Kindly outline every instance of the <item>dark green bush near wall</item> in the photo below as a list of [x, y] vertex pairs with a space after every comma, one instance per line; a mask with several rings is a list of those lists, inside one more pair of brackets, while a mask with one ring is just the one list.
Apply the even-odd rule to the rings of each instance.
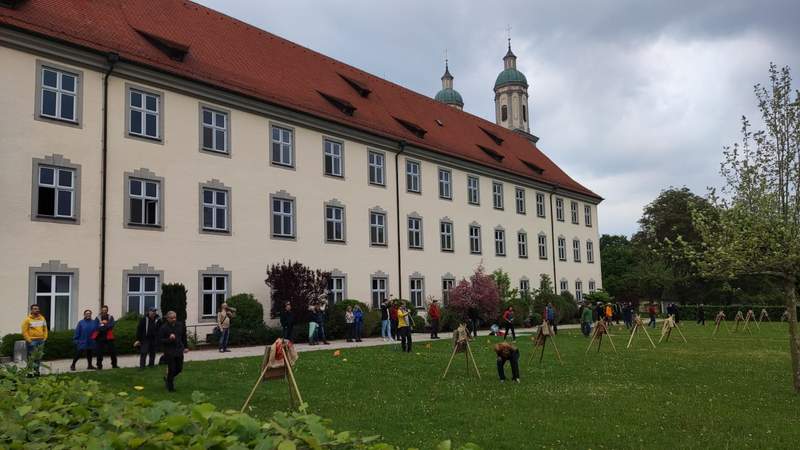
[[168, 284], [162, 284], [161, 307], [161, 316], [165, 318], [167, 311], [176, 311], [177, 320], [186, 323], [187, 315], [187, 291], [184, 285], [179, 283], [172, 283]]
[[[366, 304], [354, 299], [344, 299], [327, 308], [327, 315], [325, 323], [326, 339], [342, 339], [346, 337], [347, 327], [345, 320], [345, 315], [347, 307], [351, 307], [360, 306], [365, 315], [368, 313], [369, 309]], [[365, 335], [366, 333], [366, 325], [365, 328]]]

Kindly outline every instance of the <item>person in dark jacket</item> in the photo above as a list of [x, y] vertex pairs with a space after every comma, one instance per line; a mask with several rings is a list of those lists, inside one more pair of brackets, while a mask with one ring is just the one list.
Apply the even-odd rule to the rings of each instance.
[[75, 344], [76, 348], [75, 356], [70, 367], [70, 371], [75, 371], [77, 362], [84, 352], [88, 363], [87, 369], [95, 369], [92, 363], [92, 356], [95, 343], [91, 337], [94, 332], [97, 328], [97, 324], [92, 318], [92, 311], [88, 309], [84, 311], [84, 318], [76, 324], [73, 340]]
[[477, 308], [473, 307], [470, 307], [467, 312], [467, 315], [470, 323], [469, 330], [472, 334], [472, 337], [477, 337], [477, 331], [479, 324], [480, 317]]
[[505, 382], [506, 376], [505, 378], [504, 366], [507, 361], [509, 362], [512, 370], [512, 380], [518, 383], [520, 382], [519, 360], [520, 354], [519, 350], [511, 344], [506, 342], [495, 344], [495, 351], [497, 355], [497, 369], [499, 378], [501, 383]]
[[147, 360], [149, 367], [154, 367], [155, 363], [155, 359], [158, 343], [158, 334], [161, 323], [155, 308], [150, 308], [146, 316], [140, 319], [137, 327], [136, 340], [134, 346], [139, 348], [140, 356], [139, 368], [144, 369]]
[[388, 341], [392, 338], [391, 329], [391, 324], [390, 319], [388, 302], [385, 299], [381, 304], [380, 310], [381, 312], [381, 336], [384, 341]]
[[291, 303], [287, 302], [283, 310], [280, 315], [280, 323], [282, 328], [284, 340], [292, 341], [293, 339], [294, 315], [291, 308]]
[[399, 307], [396, 302], [391, 302], [391, 307], [389, 308], [390, 322], [392, 340], [399, 340], [398, 329], [398, 313]]
[[165, 316], [166, 320], [160, 327], [158, 336], [161, 347], [164, 353], [164, 359], [167, 365], [167, 373], [164, 379], [167, 390], [171, 392], [175, 392], [174, 379], [182, 372], [184, 357], [184, 353], [188, 353], [186, 330], [184, 324], [177, 321], [177, 316], [174, 311], [170, 311]]
[[705, 315], [704, 306], [703, 304], [699, 304], [697, 308], [697, 324], [700, 325], [704, 326], [705, 324]]
[[115, 340], [113, 329], [115, 325], [115, 320], [113, 316], [108, 313], [108, 306], [102, 305], [100, 314], [96, 318], [97, 328], [94, 339], [96, 343], [97, 349], [96, 366], [97, 370], [102, 370], [103, 366], [103, 361], [104, 355], [108, 354], [111, 360], [112, 368], [118, 368], [117, 361], [117, 356], [114, 342]]

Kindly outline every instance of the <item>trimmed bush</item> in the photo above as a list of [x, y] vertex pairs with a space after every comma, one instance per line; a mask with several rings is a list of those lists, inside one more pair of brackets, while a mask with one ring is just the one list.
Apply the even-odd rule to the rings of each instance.
[[447, 332], [455, 330], [463, 321], [459, 314], [447, 307], [443, 307], [442, 310], [442, 316], [440, 320], [440, 331]]
[[[347, 331], [347, 326], [345, 320], [345, 315], [347, 307], [351, 307], [360, 306], [365, 315], [369, 310], [366, 304], [354, 299], [345, 299], [327, 308], [327, 316], [325, 322], [326, 339], [342, 339], [346, 337]], [[364, 336], [368, 336], [365, 316]]]
[[236, 309], [236, 315], [231, 321], [229, 343], [231, 345], [265, 345], [274, 342], [275, 339], [281, 336], [280, 329], [267, 327], [264, 322], [264, 309], [260, 302], [251, 294], [244, 293], [232, 296], [227, 301], [229, 306]]
[[162, 284], [161, 307], [162, 316], [165, 317], [168, 311], [176, 311], [177, 320], [186, 323], [187, 315], [187, 291], [184, 285], [179, 283], [172, 283], [168, 284]]

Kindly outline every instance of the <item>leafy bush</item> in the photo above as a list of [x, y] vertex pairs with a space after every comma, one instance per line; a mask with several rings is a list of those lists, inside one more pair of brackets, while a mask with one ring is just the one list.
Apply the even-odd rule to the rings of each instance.
[[412, 315], [413, 327], [412, 333], [413, 332], [424, 332], [426, 328], [426, 322], [424, 318], [420, 316], [416, 315]]
[[463, 318], [459, 314], [448, 307], [444, 307], [442, 310], [442, 316], [440, 320], [440, 331], [447, 332], [455, 330], [463, 321]]
[[167, 311], [176, 311], [177, 320], [186, 323], [187, 315], [187, 291], [184, 285], [179, 283], [162, 284], [161, 306], [162, 312], [162, 316], [166, 316]]
[[[44, 347], [44, 359], [48, 360], [70, 358], [74, 356], [75, 348], [73, 340], [74, 330], [57, 331], [50, 332], [46, 343]], [[115, 346], [118, 354], [130, 354], [139, 352], [132, 346], [135, 341], [136, 329], [138, 322], [135, 318], [130, 318], [126, 317], [117, 321], [114, 328]], [[12, 356], [14, 342], [18, 340], [23, 340], [21, 334], [13, 333], [3, 337], [0, 349], [3, 356]]]
[[366, 313], [364, 317], [363, 337], [368, 337], [378, 335], [380, 335], [381, 319], [381, 315], [380, 310], [373, 310]]
[[[347, 327], [345, 319], [345, 315], [347, 307], [351, 307], [360, 306], [365, 315], [369, 310], [367, 305], [357, 300], [351, 299], [345, 299], [327, 308], [327, 315], [325, 323], [326, 339], [341, 339], [346, 337], [347, 331]], [[365, 336], [367, 334], [366, 323], [364, 329]]]
[[319, 270], [314, 270], [298, 262], [289, 261], [271, 265], [268, 269], [265, 283], [271, 288], [271, 318], [277, 318], [283, 310], [286, 303], [290, 303], [297, 323], [308, 322], [310, 317], [309, 308], [325, 299], [327, 292], [328, 282], [331, 276], [330, 272]]
[[244, 293], [232, 296], [227, 301], [229, 306], [236, 309], [236, 316], [231, 320], [230, 327], [229, 345], [263, 345], [271, 343], [282, 334], [280, 329], [267, 327], [264, 322], [264, 309], [260, 302], [251, 294]]
[[558, 323], [565, 324], [576, 323], [580, 320], [577, 315], [578, 307], [571, 293], [565, 291], [554, 298], [554, 304], [558, 313]]

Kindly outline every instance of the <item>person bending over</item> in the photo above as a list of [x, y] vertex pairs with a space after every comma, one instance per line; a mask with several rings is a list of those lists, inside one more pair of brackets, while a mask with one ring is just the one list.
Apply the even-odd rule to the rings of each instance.
[[504, 369], [505, 363], [509, 361], [512, 371], [512, 380], [518, 383], [520, 382], [519, 371], [519, 360], [520, 354], [518, 349], [510, 343], [502, 342], [495, 345], [495, 351], [497, 355], [497, 369], [500, 382], [502, 383], [506, 380]]

